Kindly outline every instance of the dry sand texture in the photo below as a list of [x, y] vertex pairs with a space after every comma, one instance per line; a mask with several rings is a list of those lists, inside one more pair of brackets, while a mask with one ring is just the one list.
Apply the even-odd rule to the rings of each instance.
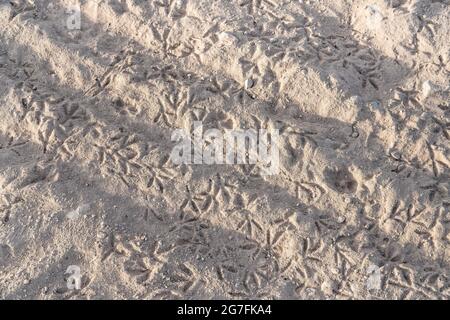
[[[325, 0], [314, 1], [274, 0], [116, 0], [82, 1], [81, 30], [71, 30], [73, 0], [0, 0], [0, 298], [75, 299], [132, 298], [157, 299], [178, 298], [351, 299], [448, 299], [450, 295], [450, 104], [450, 8], [448, 0]], [[206, 128], [279, 128], [280, 174], [262, 177], [256, 165], [174, 165], [168, 157], [174, 145], [170, 137], [175, 128], [190, 128], [194, 121], [202, 121]]]

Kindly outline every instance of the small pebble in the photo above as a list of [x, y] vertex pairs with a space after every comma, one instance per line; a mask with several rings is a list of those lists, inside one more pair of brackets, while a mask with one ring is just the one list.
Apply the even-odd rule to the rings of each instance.
[[347, 219], [343, 216], [339, 216], [337, 219], [337, 222], [341, 224], [345, 222], [346, 220]]
[[359, 136], [359, 132], [358, 131], [354, 131], [351, 133], [351, 137], [354, 138], [358, 138]]
[[437, 90], [436, 86], [430, 81], [428, 80], [424, 82], [422, 86], [422, 94], [424, 98], [426, 98], [434, 94]]
[[72, 220], [80, 217], [81, 215], [85, 215], [90, 209], [91, 208], [90, 204], [83, 204], [76, 209], [66, 214], [66, 216], [67, 218]]
[[315, 295], [316, 291], [314, 288], [306, 288], [305, 293], [306, 291], [307, 295], [311, 296]]
[[398, 161], [402, 160], [401, 159], [401, 153], [399, 151], [395, 150], [394, 150], [390, 152], [390, 156], [394, 159]]
[[254, 81], [252, 79], [248, 79], [246, 80], [245, 80], [244, 84], [244, 88], [247, 90], [252, 88], [254, 85]]
[[381, 102], [377, 100], [373, 101], [369, 104], [374, 108], [379, 109], [381, 108]]

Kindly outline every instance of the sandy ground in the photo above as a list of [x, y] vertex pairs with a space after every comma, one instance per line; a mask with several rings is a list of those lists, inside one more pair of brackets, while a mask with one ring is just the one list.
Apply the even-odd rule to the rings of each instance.
[[[0, 0], [0, 299], [173, 299], [177, 298], [224, 299], [450, 299], [450, 8], [448, 0], [322, 0], [318, 1], [258, 0], [112, 0], [82, 2], [80, 30], [74, 29], [74, 1]], [[170, 139], [174, 128], [190, 129], [195, 120], [220, 130], [242, 128], [274, 128], [279, 130], [280, 174], [263, 176], [256, 165], [176, 165], [168, 158], [175, 143]]]

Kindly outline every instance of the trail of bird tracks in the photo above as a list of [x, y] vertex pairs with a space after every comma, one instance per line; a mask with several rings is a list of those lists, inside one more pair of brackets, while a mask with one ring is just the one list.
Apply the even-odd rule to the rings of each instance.
[[[410, 0], [337, 1], [231, 0], [84, 1], [79, 7], [71, 1], [19, 0], [0, 2], [0, 298], [59, 299], [141, 298], [146, 299], [198, 298], [205, 299], [450, 299], [450, 44], [450, 9], [448, 1]], [[175, 129], [189, 130], [199, 120], [207, 130], [277, 129], [280, 166], [278, 174], [263, 175], [258, 165], [208, 165], [174, 164], [169, 157], [175, 144], [171, 137]]]

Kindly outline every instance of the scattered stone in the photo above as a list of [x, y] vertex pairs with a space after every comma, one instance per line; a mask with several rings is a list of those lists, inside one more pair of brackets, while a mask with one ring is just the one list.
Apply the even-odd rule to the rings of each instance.
[[327, 279], [322, 283], [321, 288], [322, 292], [329, 296], [332, 295], [333, 295], [337, 288], [337, 286], [336, 282], [330, 279]]
[[306, 288], [305, 291], [308, 296], [314, 296], [316, 292], [317, 291], [313, 288]]
[[390, 155], [394, 160], [399, 161], [401, 160], [402, 156], [400, 152], [396, 150], [392, 150], [390, 153]]
[[347, 219], [343, 216], [339, 216], [337, 219], [337, 222], [340, 224], [344, 223], [346, 220]]
[[432, 83], [432, 82], [428, 80], [424, 82], [422, 86], [422, 97], [426, 99], [427, 98], [437, 92], [438, 90], [437, 86]]
[[381, 109], [382, 105], [380, 101], [376, 100], [375, 100], [371, 102], [370, 105], [373, 108], [377, 109]]
[[250, 78], [250, 79], [245, 80], [244, 84], [244, 88], [247, 90], [251, 89], [254, 85], [254, 81]]
[[89, 211], [91, 207], [90, 204], [83, 204], [76, 209], [66, 214], [66, 217], [71, 220], [79, 218], [81, 215], [85, 214]]

